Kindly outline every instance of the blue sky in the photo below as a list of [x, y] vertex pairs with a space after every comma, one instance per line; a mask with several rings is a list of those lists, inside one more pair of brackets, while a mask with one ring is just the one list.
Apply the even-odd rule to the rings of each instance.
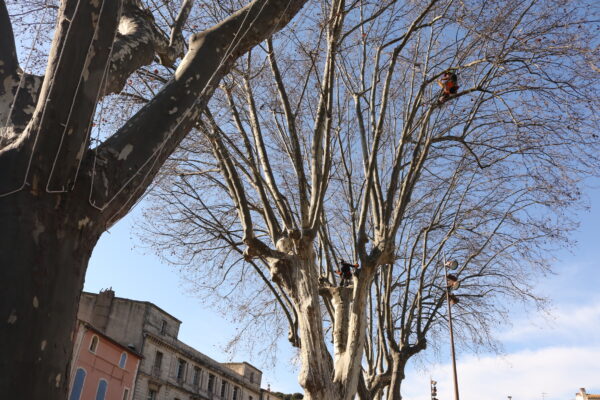
[[[553, 299], [552, 315], [515, 310], [512, 326], [500, 328], [497, 334], [504, 346], [504, 354], [459, 354], [457, 366], [462, 399], [505, 399], [511, 394], [514, 400], [541, 399], [544, 392], [546, 400], [571, 400], [579, 387], [585, 387], [589, 393], [600, 393], [600, 242], [598, 238], [600, 223], [600, 189], [589, 189], [587, 193], [592, 210], [578, 214], [582, 225], [573, 236], [578, 244], [570, 250], [559, 253], [559, 260], [554, 268], [557, 274], [540, 280], [538, 288]], [[218, 361], [230, 361], [221, 347], [236, 329], [227, 319], [206, 306], [187, 292], [177, 270], [160, 262], [154, 255], [140, 248], [132, 232], [135, 220], [141, 213], [140, 207], [103, 235], [94, 251], [86, 277], [85, 290], [95, 292], [112, 286], [118, 296], [153, 302], [183, 321], [178, 338]], [[429, 380], [431, 375], [438, 383], [439, 399], [452, 399], [451, 372], [443, 354], [439, 363], [425, 367], [411, 366], [402, 389], [406, 400], [429, 400]], [[300, 391], [296, 376], [297, 370], [294, 364], [294, 354], [287, 342], [281, 340], [281, 356], [275, 368], [265, 368], [245, 353], [235, 354], [233, 360], [253, 363], [263, 370], [263, 387], [270, 383], [272, 390], [288, 392]]]
[[221, 348], [235, 331], [235, 327], [223, 316], [204, 305], [188, 291], [177, 269], [162, 263], [155, 255], [141, 247], [139, 241], [132, 234], [136, 219], [140, 218], [142, 204], [102, 236], [93, 253], [86, 276], [84, 290], [93, 292], [112, 287], [116, 296], [152, 302], [182, 321], [179, 335], [179, 339], [218, 361], [247, 361], [263, 370], [263, 388], [270, 384], [273, 390], [292, 392], [301, 391], [296, 378], [297, 371], [292, 365], [293, 354], [286, 340], [281, 341], [281, 348], [289, 350], [281, 357], [279, 365], [269, 371], [246, 354], [238, 353], [230, 360]]

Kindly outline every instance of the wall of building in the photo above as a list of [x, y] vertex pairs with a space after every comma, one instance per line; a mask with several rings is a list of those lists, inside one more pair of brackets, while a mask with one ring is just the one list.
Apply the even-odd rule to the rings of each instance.
[[262, 390], [261, 392], [261, 396], [260, 400], [282, 400], [282, 398], [278, 396], [277, 396], [269, 391], [265, 390]]
[[220, 364], [225, 366], [239, 374], [243, 376], [246, 383], [252, 385], [257, 385], [259, 389], [262, 379], [262, 372], [257, 368], [246, 362], [242, 362], [240, 363], [226, 363]]
[[[156, 391], [156, 400], [191, 399], [212, 399], [235, 400], [251, 400], [260, 400], [260, 387], [259, 382], [252, 384], [242, 375], [224, 365], [217, 362], [179, 341], [171, 341], [166, 338], [151, 334], [147, 334], [144, 346], [143, 359], [136, 385], [136, 392], [135, 399], [148, 399], [150, 390]], [[162, 353], [160, 367], [156, 364], [157, 352]], [[180, 361], [183, 363], [182, 373], [178, 377]], [[212, 376], [212, 392], [208, 386]], [[220, 396], [223, 388], [225, 396]], [[199, 372], [196, 380], [196, 370]], [[236, 387], [238, 394], [234, 393]], [[261, 373], [254, 376], [259, 377]]]
[[[77, 330], [74, 351], [74, 358], [72, 363], [69, 396], [69, 400], [80, 400], [95, 399], [101, 380], [106, 388], [104, 400], [124, 400], [125, 390], [129, 393], [126, 400], [132, 399], [136, 374], [139, 366], [140, 357], [126, 348], [118, 344], [81, 322]], [[85, 376], [82, 381], [76, 383], [75, 377], [78, 373], [78, 369], [84, 371]], [[74, 384], [81, 388], [80, 397], [73, 393]], [[124, 357], [124, 365], [119, 364]], [[93, 340], [95, 345], [91, 347]]]
[[141, 351], [143, 343], [143, 335], [140, 335], [144, 325], [144, 316], [146, 309], [144, 303], [126, 302], [114, 299], [106, 329], [105, 331], [107, 335], [116, 339], [121, 343], [134, 346], [137, 351]]
[[[153, 400], [190, 400], [203, 399], [234, 400], [234, 388], [238, 388], [235, 400], [260, 400], [262, 372], [248, 363], [219, 363], [177, 339], [181, 322], [152, 303], [115, 297], [111, 289], [98, 294], [83, 293], [80, 304], [79, 317], [87, 321], [94, 321], [103, 327], [103, 332], [122, 344], [133, 345], [137, 351], [141, 352], [143, 357], [139, 367], [133, 400], [150, 400], [149, 391], [155, 391]], [[160, 368], [155, 368], [156, 352], [163, 353]], [[179, 359], [184, 362], [185, 368], [178, 379]], [[212, 394], [209, 390], [209, 378], [214, 375]], [[200, 370], [197, 385], [194, 381], [195, 368]], [[220, 395], [224, 387], [224, 396]]]
[[110, 337], [125, 345], [133, 345], [136, 351], [141, 351], [144, 339], [144, 331], [148, 331], [175, 339], [177, 338], [181, 321], [150, 303], [115, 297], [114, 291], [106, 290], [97, 294], [84, 292], [81, 297], [78, 318], [89, 323], [103, 332]]
[[586, 388], [580, 388], [579, 393], [576, 393], [576, 400], [600, 400], [600, 394], [588, 394], [585, 389]]

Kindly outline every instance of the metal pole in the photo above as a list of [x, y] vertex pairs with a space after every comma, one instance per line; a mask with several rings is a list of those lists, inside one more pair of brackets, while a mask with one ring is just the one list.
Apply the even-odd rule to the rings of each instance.
[[451, 353], [453, 370], [454, 390], [454, 396], [455, 400], [459, 400], [459, 394], [457, 373], [455, 353], [455, 349], [453, 333], [452, 316], [451, 306], [450, 301], [450, 293], [448, 285], [448, 276], [446, 263], [444, 262], [445, 275], [446, 281], [446, 292], [448, 312], [449, 329], [451, 346]]

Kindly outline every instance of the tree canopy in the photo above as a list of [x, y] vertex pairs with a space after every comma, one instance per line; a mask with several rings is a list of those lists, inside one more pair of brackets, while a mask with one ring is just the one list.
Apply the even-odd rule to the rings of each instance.
[[[532, 287], [534, 280], [551, 269], [552, 250], [568, 244], [568, 234], [576, 225], [569, 212], [581, 204], [581, 187], [587, 176], [598, 174], [598, 56], [594, 50], [597, 25], [586, 2], [508, 0], [491, 3], [486, 1], [374, 2], [321, 2], [305, 11], [303, 20], [242, 57], [203, 112], [195, 129], [168, 163], [152, 196], [144, 238], [168, 261], [185, 267], [202, 295], [229, 309], [246, 328], [234, 343], [250, 343], [258, 328], [280, 335], [287, 326], [291, 344], [299, 347], [304, 366], [299, 379], [310, 398], [320, 398], [328, 386], [350, 399], [356, 386], [362, 398], [398, 398], [407, 360], [427, 347], [445, 330], [444, 260], [457, 259], [460, 284], [455, 316], [465, 346], [498, 346], [491, 334], [492, 326], [506, 320], [511, 302], [520, 301], [545, 304]], [[340, 260], [359, 263], [361, 272], [350, 288], [337, 287]], [[458, 74], [459, 92], [443, 100], [437, 82], [448, 69]], [[326, 376], [311, 382], [310, 369]]]

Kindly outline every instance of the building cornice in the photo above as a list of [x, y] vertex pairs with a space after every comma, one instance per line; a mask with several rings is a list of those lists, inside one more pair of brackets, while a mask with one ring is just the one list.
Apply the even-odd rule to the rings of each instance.
[[[148, 305], [155, 308], [166, 315], [172, 318], [180, 323], [182, 323], [182, 321], [166, 311], [155, 304], [151, 302], [132, 299], [114, 296], [113, 299], [118, 300], [123, 300], [135, 303], [141, 304]], [[89, 292], [83, 291], [82, 294], [89, 295], [97, 297], [100, 294]]]

